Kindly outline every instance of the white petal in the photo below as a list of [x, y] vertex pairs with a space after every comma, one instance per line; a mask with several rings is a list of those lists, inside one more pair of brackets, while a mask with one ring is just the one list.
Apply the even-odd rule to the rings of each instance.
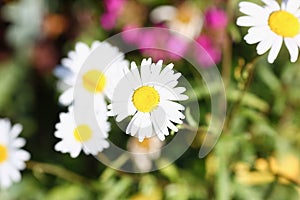
[[135, 124], [133, 123], [137, 123], [136, 124], [138, 123], [134, 121], [136, 120], [140, 120], [136, 118], [140, 115], [136, 115], [139, 113], [135, 114], [128, 125], [126, 129], [126, 134], [129, 134], [133, 136], [136, 135], [137, 131], [138, 131], [138, 127], [133, 125]]
[[298, 0], [290, 0], [286, 1], [282, 1], [283, 4], [286, 4], [285, 10], [287, 10], [289, 12], [294, 14], [299, 8], [300, 4], [300, 1]]
[[265, 39], [260, 42], [256, 48], [258, 54], [261, 55], [268, 51], [272, 46], [273, 44], [274, 38], [277, 36], [274, 34], [270, 33]]
[[168, 128], [169, 128], [175, 132], [178, 132], [178, 128], [172, 123], [173, 122], [167, 121], [167, 124]]
[[[141, 65], [141, 79], [143, 84], [144, 84], [150, 81], [151, 79], [151, 65], [145, 65]], [[152, 65], [155, 65], [154, 62]]]
[[265, 25], [265, 21], [261, 20], [261, 19], [249, 16], [242, 16], [238, 18], [236, 23], [238, 24], [236, 25], [248, 27], [253, 26], [258, 26]]
[[14, 169], [11, 168], [11, 172], [9, 174], [10, 177], [13, 182], [19, 182], [21, 179], [21, 174], [18, 170]]
[[297, 18], [300, 18], [300, 9], [296, 10], [298, 11], [294, 11], [296, 12], [294, 13]]
[[284, 41], [287, 48], [290, 54], [290, 61], [292, 62], [296, 62], [296, 61], [298, 58], [299, 53], [298, 48], [297, 41], [296, 43], [295, 39], [291, 38], [285, 38]]
[[300, 34], [298, 35], [294, 38], [296, 43], [297, 43], [298, 47], [300, 47]]
[[163, 63], [161, 62], [157, 62], [157, 64], [155, 65], [151, 65], [151, 67], [152, 77], [157, 78], [155, 77], [159, 76], [160, 72], [161, 72], [162, 66]]
[[167, 119], [173, 121], [175, 123], [181, 124], [183, 123], [181, 119], [183, 119], [186, 117], [179, 111], [184, 109], [184, 107], [182, 105], [174, 102], [168, 101], [163, 101], [162, 103], [161, 101], [161, 106], [164, 111], [167, 115]]
[[59, 101], [61, 104], [66, 106], [71, 104], [73, 102], [74, 98], [74, 88], [72, 87], [68, 89], [62, 93], [59, 97]]
[[259, 42], [266, 38], [267, 35], [269, 31], [269, 27], [265, 26], [261, 26], [257, 27], [252, 27], [248, 30], [248, 34], [244, 37], [245, 41], [249, 44], [254, 44]]
[[26, 142], [24, 138], [16, 138], [12, 143], [12, 145], [16, 148], [20, 148], [24, 146]]
[[268, 61], [269, 63], [273, 63], [274, 61], [277, 57], [281, 48], [283, 40], [283, 38], [279, 36], [277, 36], [274, 40], [270, 51], [268, 57]]
[[267, 6], [272, 9], [275, 10], [280, 10], [280, 7], [278, 3], [274, 0], [262, 0], [262, 3], [263, 1], [266, 5]]
[[78, 42], [77, 44], [76, 42], [75, 48], [76, 52], [78, 52], [80, 54], [84, 54], [90, 51], [89, 47], [84, 43], [82, 42]]
[[7, 188], [12, 185], [12, 181], [9, 176], [7, 172], [9, 171], [8, 167], [6, 167], [2, 166], [0, 169], [0, 184], [1, 188]]
[[[74, 158], [78, 157], [81, 151], [81, 148], [77, 147], [78, 148], [75, 148], [71, 151], [69, 152], [71, 157]], [[87, 153], [84, 154], [89, 155]]]
[[16, 124], [12, 127], [11, 134], [12, 132], [12, 137], [15, 138], [20, 134], [23, 128], [21, 124]]
[[165, 111], [160, 107], [151, 112], [151, 120], [156, 134], [159, 138], [159, 139], [163, 141], [165, 139], [165, 135], [168, 135], [167, 126], [167, 122], [168, 120]]
[[264, 9], [260, 6], [251, 2], [241, 2], [239, 3], [240, 11], [240, 12], [244, 13], [244, 14], [252, 16], [256, 16], [260, 14], [263, 14], [264, 13]]
[[175, 7], [171, 6], [160, 6], [156, 8], [150, 13], [150, 17], [152, 21], [152, 22], [156, 23], [160, 23], [164, 21], [171, 21], [175, 16], [177, 12], [177, 9]]

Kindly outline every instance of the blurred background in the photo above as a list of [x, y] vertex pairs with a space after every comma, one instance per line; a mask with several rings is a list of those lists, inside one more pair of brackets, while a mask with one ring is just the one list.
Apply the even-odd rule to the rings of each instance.
[[[17, 199], [76, 200], [86, 199], [175, 200], [196, 199], [203, 200], [210, 199], [225, 200], [229, 199], [262, 200], [300, 200], [300, 72], [299, 63], [291, 64], [286, 50], [282, 49], [275, 64], [268, 64], [265, 56], [256, 56], [255, 45], [247, 45], [242, 38], [248, 30], [235, 25], [236, 18], [241, 15], [238, 10], [239, 0], [198, 0], [192, 1], [170, 0], [24, 0], [2, 0], [0, 4], [0, 118], [11, 118], [13, 123], [21, 123], [24, 128], [22, 135], [27, 141], [25, 149], [31, 152], [31, 159], [28, 163], [21, 182], [14, 185], [7, 190], [0, 190], [0, 200]], [[151, 26], [173, 29], [193, 39], [203, 47], [217, 65], [225, 84], [228, 104], [227, 116], [223, 132], [213, 151], [206, 158], [199, 159], [198, 155], [210, 117], [210, 97], [200, 77], [194, 76], [194, 69], [191, 65], [179, 57], [150, 50], [135, 51], [126, 57], [140, 62], [143, 57], [151, 57], [155, 60], [162, 59], [175, 64], [177, 70], [183, 73], [195, 90], [200, 108], [200, 124], [193, 124], [192, 115], [188, 121], [188, 129], [197, 130], [197, 135], [191, 147], [174, 163], [167, 167], [154, 172], [143, 174], [133, 174], [116, 171], [103, 165], [92, 156], [81, 155], [75, 159], [66, 154], [62, 154], [54, 151], [54, 145], [59, 141], [54, 137], [55, 125], [59, 120], [59, 113], [67, 111], [66, 107], [59, 105], [58, 98], [60, 92], [57, 88], [57, 79], [53, 72], [69, 51], [73, 50], [76, 42], [81, 41], [90, 45], [94, 40], [103, 40], [117, 33], [134, 28]], [[186, 45], [171, 36], [162, 36], [150, 31], [142, 34], [124, 36], [125, 41], [137, 47], [147, 42], [158, 43], [165, 47], [184, 54]], [[115, 131], [110, 133], [112, 140], [124, 148], [147, 148], [148, 143], [139, 146], [136, 141], [130, 141], [128, 136]], [[195, 50], [195, 57], [204, 70], [213, 64]]]

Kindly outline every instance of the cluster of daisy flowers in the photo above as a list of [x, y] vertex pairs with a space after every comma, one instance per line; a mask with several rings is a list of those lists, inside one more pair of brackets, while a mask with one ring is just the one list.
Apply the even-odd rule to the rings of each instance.
[[[54, 146], [55, 150], [64, 153], [69, 153], [71, 157], [76, 158], [82, 150], [86, 155], [90, 154], [95, 156], [110, 146], [108, 139], [111, 128], [109, 117], [115, 117], [116, 123], [130, 119], [124, 132], [132, 137], [128, 140], [128, 151], [141, 153], [132, 158], [139, 169], [146, 171], [151, 170], [151, 160], [158, 158], [161, 152], [156, 150], [163, 146], [163, 142], [170, 131], [178, 132], [177, 124], [182, 124], [185, 117], [183, 113], [184, 107], [180, 102], [189, 98], [184, 93], [186, 89], [177, 85], [181, 74], [173, 70], [174, 64], [164, 66], [161, 60], [153, 64], [151, 58], [142, 60], [141, 64], [131, 63], [125, 59], [124, 54], [107, 42], [94, 41], [91, 46], [80, 42], [75, 45], [75, 50], [69, 52], [67, 58], [62, 59], [61, 64], [54, 72], [59, 79], [58, 87], [62, 92], [59, 98], [60, 104], [68, 107], [68, 111], [59, 115], [60, 120], [56, 125], [54, 136], [61, 140]], [[250, 27], [247, 34], [244, 38], [248, 44], [258, 44], [256, 48], [258, 54], [262, 55], [269, 51], [268, 62], [273, 63], [277, 57], [284, 42], [290, 56], [290, 62], [296, 62], [299, 56], [300, 38], [300, 0], [282, 0], [281, 6], [276, 0], [261, 0], [265, 5], [258, 5], [254, 3], [245, 1], [239, 3], [240, 12], [246, 14], [237, 18], [237, 26]], [[30, 159], [30, 154], [22, 149], [26, 143], [24, 138], [19, 137], [23, 127], [19, 124], [12, 125], [8, 119], [0, 119], [0, 188], [7, 188], [22, 179], [20, 171], [26, 168], [25, 162]], [[90, 119], [82, 117], [75, 120], [76, 102], [75, 93], [79, 91], [82, 96], [91, 95], [95, 98], [93, 107], [96, 123], [92, 123]], [[97, 62], [91, 62], [91, 57], [96, 58]], [[76, 113], [80, 116], [85, 113]]]
[[[117, 48], [106, 42], [94, 41], [90, 47], [86, 44], [80, 42], [75, 45], [75, 50], [70, 52], [67, 58], [62, 59], [61, 65], [56, 69], [55, 74], [60, 80], [58, 85], [62, 92], [59, 98], [59, 102], [63, 105], [68, 106], [68, 113], [60, 113], [60, 122], [56, 124], [55, 137], [61, 139], [55, 146], [55, 150], [64, 153], [69, 153], [71, 157], [76, 158], [82, 150], [86, 155], [90, 154], [95, 156], [100, 152], [109, 147], [109, 143], [108, 138], [110, 130], [110, 122], [108, 122], [109, 117], [115, 117], [116, 121], [120, 122], [129, 117], [130, 121], [127, 125], [125, 132], [130, 136], [134, 136], [141, 145], [132, 145], [137, 147], [149, 146], [152, 137], [162, 142], [171, 130], [177, 133], [178, 129], [176, 124], [182, 124], [185, 117], [182, 112], [186, 108], [178, 102], [189, 99], [184, 93], [186, 89], [183, 87], [178, 87], [178, 82], [181, 75], [173, 70], [174, 64], [169, 64], [163, 67], [163, 60], [153, 63], [151, 58], [147, 59], [143, 59], [139, 66], [134, 62], [130, 63], [124, 58], [124, 54]], [[75, 94], [78, 91], [83, 98], [87, 94], [93, 96], [94, 100], [93, 110], [97, 123], [93, 124], [89, 118], [85, 118], [75, 119], [75, 107], [78, 100]], [[145, 149], [152, 151], [150, 147]], [[85, 113], [76, 113], [80, 115]], [[136, 150], [141, 148], [132, 148]]]

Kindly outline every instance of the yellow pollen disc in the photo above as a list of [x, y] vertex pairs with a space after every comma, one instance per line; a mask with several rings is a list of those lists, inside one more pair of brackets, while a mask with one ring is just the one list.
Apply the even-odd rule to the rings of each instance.
[[7, 148], [3, 145], [0, 145], [0, 163], [1, 163], [7, 160], [8, 156]]
[[187, 24], [191, 21], [192, 17], [190, 11], [190, 10], [185, 9], [181, 9], [177, 14], [176, 18], [181, 22]]
[[73, 133], [76, 140], [80, 142], [84, 142], [89, 140], [92, 136], [92, 132], [91, 128], [87, 125], [80, 125], [75, 128]]
[[150, 148], [150, 139], [148, 138], [143, 138], [145, 139], [141, 142], [140, 143], [138, 139], [136, 139], [139, 146], [144, 149], [149, 150]]
[[146, 113], [147, 112], [151, 112], [152, 110], [156, 108], [160, 101], [160, 97], [158, 92], [157, 91], [157, 90], [150, 86], [142, 86], [134, 91], [134, 93], [132, 97], [132, 101], [134, 105], [138, 111]]
[[298, 18], [292, 14], [286, 11], [281, 11], [283, 10], [279, 11], [276, 11], [272, 13], [271, 14], [269, 17], [268, 22], [270, 29], [277, 34], [284, 37], [294, 37], [299, 34], [300, 30], [300, 23]]
[[99, 93], [103, 91], [106, 85], [106, 83], [107, 81], [105, 76], [101, 71], [97, 70], [90, 70], [84, 74], [82, 78], [83, 82], [83, 84], [84, 88], [90, 92], [95, 93]]

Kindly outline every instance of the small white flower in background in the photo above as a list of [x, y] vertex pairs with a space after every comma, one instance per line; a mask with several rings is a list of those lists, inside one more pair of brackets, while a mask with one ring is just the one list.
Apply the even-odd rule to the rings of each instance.
[[[69, 105], [73, 102], [74, 98], [74, 88], [78, 78], [80, 80], [80, 85], [85, 91], [96, 94], [106, 95], [110, 100], [115, 86], [122, 77], [123, 73], [123, 68], [128, 66], [128, 61], [124, 60], [124, 55], [120, 52], [118, 48], [111, 46], [109, 43], [105, 42], [94, 41], [90, 48], [87, 44], [80, 42], [76, 43], [75, 47], [75, 51], [70, 51], [67, 58], [62, 59], [62, 67], [58, 67], [55, 72], [58, 77], [62, 79], [63, 84], [61, 82], [60, 85], [66, 85], [63, 92], [59, 98], [59, 102], [63, 105]], [[95, 49], [98, 49], [97, 53], [99, 60], [97, 63], [97, 68], [91, 69], [83, 74], [82, 77], [79, 77], [79, 73], [84, 63]], [[114, 63], [110, 63], [113, 59]]]
[[25, 139], [18, 137], [22, 130], [22, 125], [18, 124], [11, 126], [11, 122], [7, 119], [0, 119], [0, 188], [6, 188], [10, 186], [15, 182], [19, 182], [21, 179], [21, 175], [20, 170], [24, 170], [26, 166], [25, 161], [28, 161], [30, 158], [30, 154], [26, 151], [21, 149], [26, 143]]
[[34, 45], [36, 41], [40, 37], [41, 29], [44, 17], [47, 12], [47, 7], [45, 1], [27, 0], [21, 0], [19, 1], [13, 1], [8, 3], [1, 8], [1, 15], [6, 21], [10, 22], [10, 25], [6, 31], [7, 42], [16, 48], [24, 48], [24, 47], [28, 48], [28, 45]]
[[93, 124], [89, 122], [89, 120], [79, 122], [75, 121], [74, 108], [71, 106], [68, 113], [60, 113], [60, 122], [56, 124], [56, 131], [54, 134], [56, 137], [62, 139], [62, 140], [55, 145], [55, 150], [64, 153], [70, 153], [70, 156], [74, 158], [78, 156], [82, 150], [87, 155], [89, 154], [96, 155], [104, 149], [109, 147], [109, 144], [106, 139], [110, 130], [110, 124], [108, 121], [106, 104], [103, 98], [98, 98], [97, 103], [98, 107], [101, 112], [96, 112], [96, 117], [98, 124]]
[[154, 136], [154, 137], [144, 139], [143, 142], [139, 142], [138, 138], [132, 137], [130, 138], [127, 145], [128, 150], [133, 154], [132, 159], [137, 168], [143, 172], [151, 170], [152, 166], [152, 161], [156, 159], [160, 156], [161, 152], [161, 149], [164, 144], [165, 143], [158, 138]]
[[274, 0], [262, 0], [265, 4], [264, 6], [260, 6], [256, 4], [249, 2], [241, 2], [239, 5], [240, 11], [249, 16], [242, 16], [237, 19], [237, 25], [248, 27], [252, 27], [248, 30], [248, 34], [244, 38], [248, 44], [252, 44], [259, 43], [256, 49], [258, 54], [261, 55], [265, 53], [270, 49], [268, 57], [268, 62], [273, 63], [277, 57], [280, 51], [283, 42], [283, 40], [290, 54], [290, 58], [291, 62], [295, 62], [298, 58], [300, 43], [300, 0], [283, 0], [281, 6]]
[[131, 70], [127, 69], [124, 76], [116, 87], [112, 100], [109, 113], [110, 116], [116, 116], [116, 121], [120, 122], [128, 116], [133, 116], [126, 129], [126, 134], [138, 137], [141, 142], [146, 138], [151, 138], [154, 134], [158, 136], [160, 140], [164, 140], [169, 133], [168, 128], [176, 132], [179, 130], [173, 123], [181, 124], [183, 119], [185, 118], [181, 111], [184, 110], [184, 106], [173, 101], [182, 101], [188, 99], [187, 95], [181, 94], [187, 90], [183, 87], [176, 87], [181, 74], [173, 72], [173, 64], [168, 64], [163, 70], [163, 62], [161, 60], [156, 63], [152, 63], [151, 57], [148, 60], [144, 59], [141, 64], [140, 73], [135, 62], [131, 62]]
[[203, 23], [203, 18], [202, 14], [198, 8], [194, 5], [190, 3], [184, 3], [177, 8], [173, 6], [166, 5], [164, 6], [160, 6], [156, 8], [151, 12], [150, 17], [153, 22], [156, 23], [166, 22], [167, 26], [171, 29], [179, 32], [187, 36], [187, 37], [194, 38], [198, 36], [202, 29]]

